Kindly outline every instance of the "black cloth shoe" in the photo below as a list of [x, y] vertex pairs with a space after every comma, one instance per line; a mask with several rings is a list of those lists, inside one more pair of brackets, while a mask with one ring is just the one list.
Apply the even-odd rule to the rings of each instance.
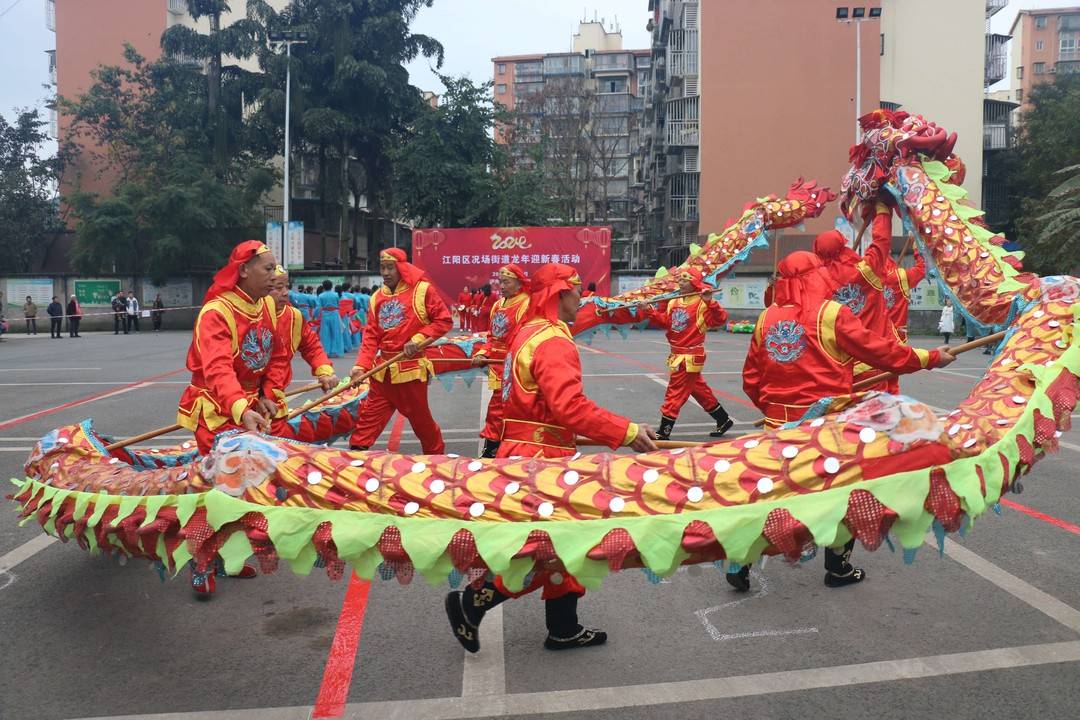
[[829, 547], [825, 549], [825, 564], [826, 574], [824, 582], [827, 587], [834, 588], [842, 587], [858, 583], [867, 578], [864, 571], [851, 565], [850, 560], [855, 542], [852, 538], [839, 553]]
[[602, 645], [606, 643], [607, 635], [604, 631], [595, 629], [582, 628], [570, 637], [562, 638], [549, 635], [544, 642], [544, 648], [555, 651]]
[[366, 446], [350, 445], [349, 448], [352, 451], [365, 451], [369, 450], [370, 446]]
[[662, 440], [669, 440], [672, 431], [676, 421], [676, 418], [672, 418], [662, 415], [660, 423], [656, 433], [657, 439]]
[[485, 458], [495, 458], [501, 442], [484, 438], [484, 447], [480, 457]]
[[743, 565], [738, 572], [729, 572], [724, 575], [727, 581], [737, 592], [747, 592], [750, 588], [750, 583], [749, 579], [750, 567], [747, 565]]
[[714, 431], [710, 432], [709, 436], [715, 438], [721, 437], [733, 426], [733, 422], [722, 405], [718, 404], [715, 408], [707, 412], [717, 423]]
[[467, 652], [474, 653], [478, 652], [480, 648], [478, 626], [470, 623], [465, 614], [462, 599], [463, 592], [454, 591], [447, 594], [445, 601], [445, 609], [454, 636]]

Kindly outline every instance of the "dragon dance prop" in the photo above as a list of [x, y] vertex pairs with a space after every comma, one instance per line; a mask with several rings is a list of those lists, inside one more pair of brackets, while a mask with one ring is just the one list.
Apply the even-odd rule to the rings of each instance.
[[[1080, 281], [1071, 277], [1040, 277], [1022, 272], [1018, 255], [1005, 252], [957, 183], [964, 169], [944, 134], [924, 120], [897, 114], [876, 114], [868, 119], [843, 190], [842, 205], [850, 215], [858, 202], [891, 191], [918, 240], [916, 245], [962, 312], [984, 326], [1007, 331], [986, 374], [958, 407], [941, 416], [914, 398], [875, 393], [825, 399], [797, 424], [688, 448], [641, 454], [583, 454], [557, 459], [529, 458], [486, 459], [345, 451], [303, 442], [335, 432], [327, 409], [301, 421], [292, 440], [247, 433], [224, 434], [206, 457], [142, 455], [134, 450], [110, 456], [88, 421], [54, 431], [37, 443], [13, 496], [26, 520], [92, 551], [147, 558], [174, 573], [190, 560], [201, 571], [221, 559], [230, 572], [253, 554], [269, 572], [283, 559], [297, 573], [308, 573], [317, 565], [340, 578], [347, 563], [364, 577], [478, 582], [495, 572], [511, 590], [522, 587], [535, 569], [563, 568], [594, 589], [609, 572], [637, 566], [662, 577], [684, 564], [726, 560], [744, 565], [767, 553], [796, 559], [813, 546], [839, 546], [854, 537], [873, 550], [891, 535], [911, 554], [931, 528], [942, 538], [994, 506], [1057, 440], [1078, 400]], [[771, 225], [817, 212], [827, 193], [796, 184], [800, 199], [766, 200], [691, 258], [713, 282], [748, 252]], [[662, 276], [641, 293], [676, 292], [672, 281]], [[473, 351], [449, 343], [443, 351], [463, 360]], [[633, 294], [604, 302], [630, 304]]]
[[709, 235], [705, 246], [691, 245], [689, 258], [675, 270], [660, 268], [655, 278], [639, 288], [611, 297], [588, 297], [583, 300], [572, 328], [572, 334], [588, 339], [597, 332], [614, 328], [624, 332], [622, 325], [643, 323], [641, 305], [673, 299], [679, 295], [678, 269], [693, 268], [701, 271], [704, 282], [713, 287], [738, 264], [744, 262], [756, 248], [768, 247], [770, 234], [777, 230], [800, 225], [804, 220], [820, 216], [827, 203], [837, 197], [826, 188], [818, 187], [815, 181], [805, 182], [800, 177], [790, 187], [784, 199], [771, 195], [749, 203], [737, 219], [729, 220], [723, 233]]

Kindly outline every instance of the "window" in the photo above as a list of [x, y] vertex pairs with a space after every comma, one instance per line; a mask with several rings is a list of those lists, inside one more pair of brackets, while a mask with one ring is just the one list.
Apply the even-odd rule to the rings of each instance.
[[497, 95], [498, 94], [505, 94], [507, 91], [507, 85], [505, 84], [498, 84], [496, 88]]
[[1016, 78], [1019, 79], [1023, 79], [1024, 76], [1023, 71], [1024, 70], [1023, 66], [1017, 66], [1016, 71]]
[[880, 37], [880, 50], [879, 52], [880, 56], [884, 56], [885, 50], [885, 34], [881, 32]]
[[1033, 64], [1033, 70], [1034, 74], [1039, 75], [1044, 74], [1046, 70], [1046, 62], [1037, 62]]
[[1062, 35], [1060, 41], [1060, 46], [1059, 60], [1066, 60], [1077, 59], [1075, 55], [1077, 51], [1077, 36], [1066, 36]]
[[1046, 16], [1037, 16], [1035, 19], [1035, 27], [1038, 29], [1045, 29], [1047, 26], [1047, 20]]
[[501, 75], [506, 73], [506, 67], [505, 63], [499, 63], [497, 66], [497, 73]]
[[1021, 103], [1023, 102], [1023, 89], [1019, 87], [1016, 91], [1016, 102]]
[[1043, 40], [1038, 40], [1036, 41], [1035, 42], [1035, 50], [1038, 51], [1043, 51], [1045, 45]]

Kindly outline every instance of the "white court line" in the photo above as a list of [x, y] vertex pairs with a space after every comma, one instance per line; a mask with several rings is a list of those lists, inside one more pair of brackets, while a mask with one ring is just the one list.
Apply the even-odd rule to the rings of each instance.
[[1076, 452], [1080, 452], [1080, 445], [1078, 445], [1063, 441], [1059, 439], [1058, 443], [1062, 447]]
[[[113, 381], [61, 382], [24, 382], [0, 383], [0, 387], [6, 386], [13, 387], [18, 387], [22, 386], [29, 387], [70, 386], [77, 386], [116, 385], [125, 382], [124, 380]], [[143, 384], [144, 386], [159, 385], [188, 385], [189, 381], [149, 381]]]
[[757, 581], [758, 591], [751, 595], [719, 605], [695, 611], [695, 614], [702, 623], [710, 636], [715, 641], [720, 642], [739, 639], [748, 639], [764, 637], [776, 637], [805, 634], [816, 634], [820, 631], [815, 627], [804, 627], [789, 629], [766, 629], [733, 633], [722, 633], [709, 619], [710, 614], [741, 605], [751, 600], [761, 598], [769, 594], [769, 583], [765, 576], [757, 570], [753, 570], [749, 575]]
[[26, 542], [0, 557], [0, 574], [7, 572], [58, 540], [54, 537], [43, 534], [41, 534]]
[[[93, 397], [79, 403], [81, 405], [99, 401], [144, 388], [153, 383], [147, 382], [141, 382], [135, 385], [118, 389], [118, 390]], [[29, 418], [41, 412], [42, 411], [35, 411], [24, 415], [0, 421], [0, 425], [9, 424]]]
[[[1080, 611], [1011, 574], [950, 539], [945, 538], [945, 554], [971, 571], [1012, 595], [1021, 601], [1075, 632], [1080, 633]], [[932, 547], [937, 548], [937, 540], [929, 534], [925, 543]]]
[[[435, 698], [419, 700], [385, 701], [347, 704], [342, 717], [351, 720], [414, 720], [421, 717], [427, 720], [466, 720], [471, 718], [508, 717], [569, 712], [588, 712], [630, 707], [652, 707], [704, 701], [758, 696], [904, 680], [928, 679], [973, 673], [1080, 661], [1080, 640], [999, 649], [756, 674], [663, 683], [481, 696]], [[292, 707], [134, 715], [88, 718], [80, 720], [309, 720], [311, 709], [306, 707]]]
[[939, 373], [963, 377], [969, 379], [981, 380], [985, 375], [976, 375], [937, 368], [933, 368], [930, 373]]

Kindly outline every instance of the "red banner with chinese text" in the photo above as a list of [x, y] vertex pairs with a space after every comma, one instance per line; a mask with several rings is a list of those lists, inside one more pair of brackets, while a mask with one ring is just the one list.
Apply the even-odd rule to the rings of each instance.
[[453, 304], [464, 286], [475, 288], [489, 283], [497, 290], [497, 270], [505, 264], [516, 263], [530, 276], [540, 265], [557, 262], [573, 265], [578, 271], [585, 289], [589, 283], [596, 283], [597, 295], [610, 295], [611, 267], [610, 263], [611, 231], [610, 227], [522, 227], [516, 228], [419, 229], [413, 230], [412, 262], [426, 272], [448, 304]]

